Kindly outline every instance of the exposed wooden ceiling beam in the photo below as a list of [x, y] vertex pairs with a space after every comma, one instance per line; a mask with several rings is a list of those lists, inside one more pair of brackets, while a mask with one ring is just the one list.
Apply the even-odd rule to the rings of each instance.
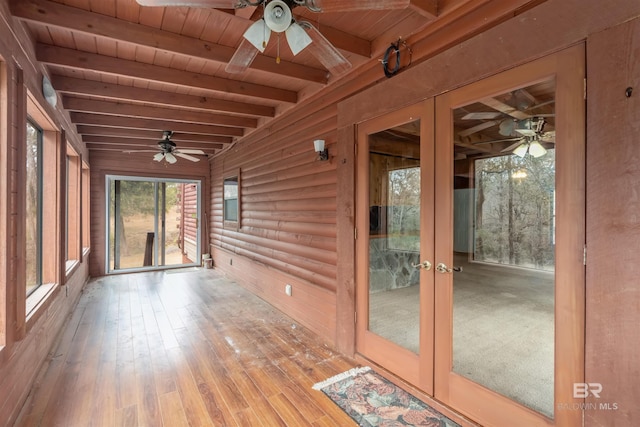
[[[40, 25], [48, 25], [110, 39], [153, 48], [190, 57], [213, 61], [224, 64], [228, 63], [235, 52], [235, 48], [173, 33], [159, 29], [92, 12], [46, 0], [20, 0], [11, 2], [12, 15], [18, 19]], [[303, 80], [327, 84], [327, 71], [282, 60], [278, 65], [274, 59], [263, 55], [258, 55], [252, 63], [251, 68], [258, 70]], [[228, 15], [233, 20], [240, 19], [243, 24], [251, 21], [232, 15]], [[362, 49], [356, 44], [357, 50]]]
[[119, 85], [92, 80], [88, 80], [58, 75], [53, 75], [51, 79], [54, 87], [58, 92], [79, 95], [96, 96], [113, 99], [173, 106], [220, 112], [225, 112], [243, 114], [254, 116], [275, 117], [275, 107], [259, 105], [191, 95]]
[[438, 14], [438, 0], [410, 0], [410, 8], [425, 17], [429, 19], [433, 19], [437, 18]]
[[[78, 125], [77, 128], [78, 133], [85, 136], [121, 137], [152, 140], [158, 142], [161, 138], [161, 133], [157, 130], [136, 129], [86, 125]], [[211, 135], [195, 134], [183, 132], [174, 132], [171, 139], [177, 142], [199, 142], [208, 143], [229, 144], [234, 140], [230, 137], [226, 137], [217, 135]]]
[[[94, 136], [83, 136], [83, 141], [88, 144], [100, 144], [118, 146], [126, 146], [120, 148], [126, 151], [127, 147], [148, 147], [151, 149], [157, 147], [157, 141], [153, 141], [145, 139], [118, 137]], [[206, 150], [212, 150], [225, 148], [223, 144], [213, 143], [191, 142], [178, 143], [174, 138], [170, 138], [181, 148], [194, 148]]]
[[176, 132], [180, 132], [210, 135], [233, 136], [237, 137], [243, 136], [244, 132], [242, 128], [218, 126], [161, 120], [121, 117], [109, 115], [71, 112], [70, 115], [71, 121], [77, 125], [85, 125], [106, 126], [137, 129], [170, 130]]
[[90, 112], [111, 115], [115, 115], [121, 117], [134, 117], [163, 119], [168, 121], [191, 122], [197, 123], [246, 128], [255, 128], [257, 125], [257, 120], [250, 117], [242, 117], [190, 110], [137, 105], [128, 103], [113, 102], [72, 97], [65, 96], [63, 99], [64, 108], [69, 111], [84, 112]]
[[483, 104], [494, 109], [510, 116], [519, 120], [527, 119], [531, 117], [530, 115], [506, 104], [494, 98], [487, 98], [480, 101]]
[[176, 84], [185, 87], [209, 90], [224, 93], [228, 93], [257, 98], [293, 103], [297, 102], [298, 96], [296, 92], [277, 88], [186, 71], [96, 54], [90, 53], [38, 43], [36, 47], [36, 54], [37, 60], [45, 64], [83, 70], [90, 70], [102, 73], [164, 83]]

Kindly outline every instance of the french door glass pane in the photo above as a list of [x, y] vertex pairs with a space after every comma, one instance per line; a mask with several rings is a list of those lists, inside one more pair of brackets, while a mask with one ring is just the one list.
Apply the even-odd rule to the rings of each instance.
[[555, 85], [553, 79], [481, 100], [454, 110], [455, 154], [454, 201], [454, 261], [461, 270], [453, 272], [453, 371], [548, 416], [553, 418], [554, 384], [555, 205], [555, 144], [563, 142], [555, 140]]
[[369, 136], [369, 327], [370, 331], [416, 353], [419, 351], [420, 288], [419, 284], [420, 272], [416, 266], [420, 260], [420, 121], [416, 120]]

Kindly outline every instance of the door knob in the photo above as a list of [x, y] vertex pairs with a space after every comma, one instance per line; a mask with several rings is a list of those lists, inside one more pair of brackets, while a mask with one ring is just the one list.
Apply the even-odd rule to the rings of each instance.
[[417, 268], [422, 268], [426, 270], [430, 270], [432, 266], [431, 262], [430, 262], [427, 260], [426, 260], [421, 263], [416, 264], [412, 264], [412, 267]]
[[441, 273], [450, 273], [453, 271], [460, 272], [462, 271], [462, 267], [455, 267], [451, 268], [447, 267], [447, 265], [443, 263], [439, 263], [436, 267], [435, 270]]

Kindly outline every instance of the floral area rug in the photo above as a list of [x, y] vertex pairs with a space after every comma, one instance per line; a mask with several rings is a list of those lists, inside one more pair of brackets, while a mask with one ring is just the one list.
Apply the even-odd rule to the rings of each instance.
[[361, 427], [390, 427], [413, 426], [442, 427], [460, 427], [459, 425], [418, 399], [379, 375], [368, 367], [356, 368], [314, 385], [313, 388], [321, 391], [340, 407]]

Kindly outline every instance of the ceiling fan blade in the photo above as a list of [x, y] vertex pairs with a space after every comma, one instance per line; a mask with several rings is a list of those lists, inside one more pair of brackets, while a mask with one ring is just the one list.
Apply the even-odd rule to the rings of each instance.
[[492, 127], [498, 123], [495, 121], [487, 121], [477, 125], [460, 131], [458, 134], [461, 137], [466, 137]]
[[322, 12], [346, 12], [357, 11], [402, 9], [409, 7], [410, 0], [351, 0], [347, 1], [343, 0], [311, 0], [309, 2], [314, 10], [317, 9]]
[[228, 73], [242, 73], [249, 67], [259, 52], [249, 41], [243, 38], [239, 46], [227, 65], [224, 70]]
[[174, 154], [180, 153], [187, 154], [196, 154], [203, 155], [206, 153], [202, 150], [198, 149], [180, 149], [176, 151], [174, 151]]
[[196, 7], [209, 8], [232, 9], [242, 4], [242, 0], [168, 0], [136, 0], [138, 4], [142, 6], [159, 7]]
[[310, 53], [320, 61], [325, 68], [333, 75], [339, 75], [350, 69], [353, 66], [319, 31], [316, 27], [307, 22], [303, 22], [303, 28], [306, 30], [312, 41], [308, 48]]
[[196, 162], [200, 161], [200, 159], [196, 157], [186, 154], [182, 152], [174, 152], [175, 156], [176, 156], [192, 161], [192, 162]]
[[163, 153], [158, 153], [154, 155], [153, 159], [158, 162], [160, 162], [165, 156], [165, 154]]
[[500, 151], [503, 152], [510, 152], [519, 146], [523, 144], [524, 141], [522, 139], [518, 139], [517, 142], [514, 143], [502, 150]]

